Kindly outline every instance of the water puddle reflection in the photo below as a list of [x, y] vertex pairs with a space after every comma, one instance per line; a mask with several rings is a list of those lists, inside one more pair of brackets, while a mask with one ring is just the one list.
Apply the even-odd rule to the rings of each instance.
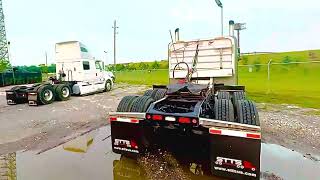
[[[112, 153], [110, 141], [110, 127], [107, 126], [91, 132], [55, 148], [37, 155], [38, 151], [34, 151], [11, 153], [4, 156], [0, 156], [0, 173], [1, 177], [8, 177], [8, 179], [29, 180], [74, 180], [85, 180], [92, 179], [96, 180], [119, 179], [148, 179], [146, 176], [151, 174], [146, 172], [147, 168], [142, 165], [136, 160], [128, 158]], [[280, 146], [271, 144], [263, 144], [261, 155], [261, 178], [264, 179], [319, 179], [320, 175], [320, 162], [312, 159], [303, 157], [303, 155]], [[187, 164], [181, 164], [178, 169], [173, 174], [182, 174], [191, 179], [220, 179], [208, 175], [204, 168], [192, 162]]]

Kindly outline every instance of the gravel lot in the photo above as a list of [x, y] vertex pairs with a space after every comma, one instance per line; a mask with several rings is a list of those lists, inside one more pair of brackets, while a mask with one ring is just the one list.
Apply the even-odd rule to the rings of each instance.
[[0, 88], [0, 120], [1, 124], [0, 129], [0, 154], [4, 154], [6, 153], [24, 149], [28, 150], [36, 148], [39, 149], [44, 149], [52, 147], [64, 142], [68, 139], [104, 125], [108, 123], [107, 118], [107, 113], [111, 111], [115, 111], [117, 105], [123, 96], [130, 94], [138, 94], [144, 91], [148, 87], [122, 84], [117, 84], [111, 92], [101, 93], [89, 96], [73, 97], [68, 101], [62, 102], [55, 102], [49, 105], [34, 107], [23, 104], [11, 106], [7, 105], [4, 91], [11, 87]]
[[[49, 149], [68, 140], [70, 137], [74, 137], [107, 124], [107, 113], [116, 109], [116, 106], [122, 97], [129, 94], [141, 94], [148, 86], [138, 86], [122, 84], [118, 84], [111, 92], [97, 94], [89, 96], [73, 97], [69, 101], [61, 102], [56, 102], [47, 106], [30, 107], [26, 104], [11, 106], [6, 105], [4, 90], [9, 88], [0, 88], [0, 120], [1, 124], [0, 129], [0, 154], [11, 152], [24, 149]], [[320, 110], [301, 108], [294, 106], [286, 105], [258, 104], [260, 117], [263, 141], [267, 143], [271, 143], [278, 144], [316, 159], [320, 154], [320, 116], [311, 114], [318, 114]]]
[[261, 123], [262, 135], [263, 141], [267, 143], [278, 144], [301, 153], [314, 158], [316, 158], [312, 156], [318, 156], [318, 161], [320, 154], [320, 116], [314, 114], [318, 114], [320, 110], [315, 109], [301, 108], [296, 106], [288, 105], [261, 104], [258, 104], [259, 110], [259, 114]]

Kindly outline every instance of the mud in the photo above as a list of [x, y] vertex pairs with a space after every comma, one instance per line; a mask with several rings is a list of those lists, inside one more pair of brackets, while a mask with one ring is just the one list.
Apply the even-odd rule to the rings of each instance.
[[[222, 179], [218, 177], [213, 177], [203, 168], [196, 168], [197, 164], [193, 162], [185, 163], [178, 162], [169, 152], [160, 151], [155, 154], [149, 154], [138, 159], [131, 159], [112, 153], [110, 134], [110, 126], [106, 126], [92, 131], [77, 138], [52, 149], [45, 151], [41, 149], [30, 151], [21, 151], [2, 156], [2, 160], [6, 157], [12, 157], [5, 162], [13, 164], [12, 162], [16, 163], [16, 168], [2, 168], [0, 172], [9, 176], [16, 176], [17, 179], [30, 180], [51, 180], [55, 179], [66, 180], [75, 179], [80, 180], [93, 179], [97, 180], [114, 179], [172, 179], [176, 180], [199, 179]], [[306, 157], [299, 153], [274, 144], [262, 144], [261, 159], [261, 179], [288, 179], [292, 180], [309, 179], [316, 179], [320, 177], [320, 162]], [[10, 167], [2, 164], [2, 167]]]

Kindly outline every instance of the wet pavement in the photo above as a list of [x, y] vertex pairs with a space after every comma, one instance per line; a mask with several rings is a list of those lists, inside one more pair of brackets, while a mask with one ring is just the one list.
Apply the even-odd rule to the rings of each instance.
[[[112, 153], [110, 138], [110, 127], [106, 126], [91, 132], [45, 152], [37, 151], [16, 152], [0, 158], [0, 163], [6, 163], [6, 166], [0, 166], [0, 178], [6, 176], [11, 177], [15, 177], [19, 180], [53, 180], [57, 179], [62, 180], [85, 180], [92, 179], [97, 180], [120, 179], [147, 179], [146, 177], [150, 172], [146, 173], [142, 165], [135, 160], [131, 159]], [[316, 157], [305, 157], [298, 153], [280, 146], [272, 144], [262, 144], [261, 161], [261, 175], [262, 179], [291, 179], [296, 180], [304, 179], [315, 180], [320, 179], [320, 160]], [[176, 179], [219, 179], [220, 178], [203, 175], [199, 176], [194, 175], [195, 171], [195, 164], [182, 164], [176, 169], [174, 174], [181, 174], [181, 178]]]

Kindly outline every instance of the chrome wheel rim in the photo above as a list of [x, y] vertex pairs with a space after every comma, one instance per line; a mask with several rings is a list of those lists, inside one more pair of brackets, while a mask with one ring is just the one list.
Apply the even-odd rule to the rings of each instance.
[[47, 102], [48, 101], [52, 100], [53, 96], [53, 92], [52, 91], [47, 89], [47, 90], [44, 91], [44, 98]]
[[70, 93], [70, 91], [68, 87], [63, 87], [62, 90], [62, 95], [64, 98], [69, 97]]

